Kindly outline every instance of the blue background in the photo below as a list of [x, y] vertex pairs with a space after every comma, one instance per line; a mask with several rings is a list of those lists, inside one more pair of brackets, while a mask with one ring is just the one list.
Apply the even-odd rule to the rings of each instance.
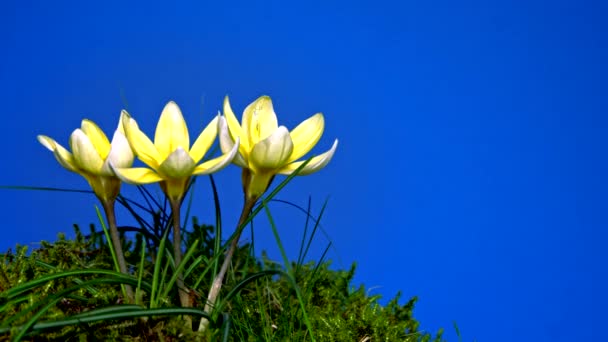
[[[465, 341], [579, 341], [608, 339], [605, 327], [606, 288], [607, 166], [606, 158], [607, 104], [607, 4], [601, 1], [522, 1], [292, 2], [222, 3], [153, 5], [149, 2], [93, 5], [17, 1], [5, 3], [1, 12], [0, 96], [3, 122], [1, 175], [3, 184], [88, 189], [83, 179], [62, 169], [34, 137], [44, 133], [64, 143], [83, 117], [93, 119], [107, 132], [113, 132], [120, 111], [125, 105], [151, 137], [163, 104], [172, 99], [181, 106], [193, 136], [220, 110], [223, 96], [228, 94], [237, 114], [260, 94], [271, 95], [280, 121], [290, 129], [319, 110], [325, 114], [326, 130], [314, 153], [324, 152], [336, 137], [341, 141], [332, 163], [316, 175], [297, 178], [279, 197], [304, 206], [311, 195], [315, 213], [328, 195], [330, 200], [322, 225], [334, 245], [329, 255], [337, 268], [358, 262], [357, 280], [388, 299], [401, 289], [406, 297], [419, 296], [416, 314], [423, 329], [433, 332], [443, 326], [450, 341], [456, 340], [452, 322], [456, 320]], [[54, 239], [59, 231], [71, 232], [71, 225], [95, 222], [95, 197], [77, 194], [2, 190], [0, 249]], [[226, 226], [235, 224], [241, 202], [239, 170], [233, 166], [217, 175]], [[305, 217], [288, 206], [273, 204], [283, 240], [295, 258]], [[208, 181], [201, 179], [196, 191], [195, 214], [208, 223], [214, 221]], [[271, 257], [280, 259], [264, 216], [256, 224], [256, 248], [269, 250]], [[320, 234], [311, 258], [318, 258], [328, 240]]]

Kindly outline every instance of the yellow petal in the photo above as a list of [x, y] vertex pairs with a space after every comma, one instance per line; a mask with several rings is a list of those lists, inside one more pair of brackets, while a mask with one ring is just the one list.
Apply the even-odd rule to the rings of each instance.
[[227, 153], [219, 157], [214, 158], [199, 165], [193, 170], [193, 175], [210, 174], [218, 171], [230, 164], [238, 153], [239, 138], [233, 146], [231, 150]]
[[83, 119], [81, 125], [81, 129], [84, 133], [89, 139], [92, 144], [97, 151], [101, 159], [105, 160], [110, 151], [110, 143], [108, 139], [102, 130], [93, 122], [87, 119]]
[[43, 135], [39, 135], [38, 134], [37, 139], [41, 144], [52, 152], [55, 150], [57, 143], [51, 138], [47, 136]]
[[104, 162], [86, 134], [80, 129], [76, 129], [72, 134], [70, 138], [70, 144], [76, 164], [79, 168], [88, 172], [94, 175], [99, 175], [102, 169]]
[[224, 100], [224, 116], [226, 120], [229, 131], [233, 141], [234, 141], [238, 138], [240, 138], [239, 150], [242, 155], [246, 156], [250, 150], [250, 146], [248, 142], [248, 138], [245, 131], [243, 130], [236, 117], [230, 105], [228, 96], [226, 96]]
[[138, 126], [135, 120], [129, 117], [124, 123], [125, 132], [130, 145], [133, 151], [139, 158], [143, 162], [152, 168], [157, 169], [162, 161], [156, 148], [152, 142], [144, 133], [140, 131]]
[[243, 129], [247, 131], [248, 135], [249, 143], [253, 150], [253, 145], [267, 138], [277, 130], [278, 126], [277, 120], [270, 97], [266, 96], [262, 96], [246, 107], [243, 116]]
[[[332, 158], [334, 154], [338, 144], [338, 140], [336, 139], [331, 149], [324, 153], [311, 159], [309, 163], [297, 174], [300, 175], [308, 175], [313, 173], [323, 168], [329, 163]], [[299, 161], [286, 165], [275, 173], [288, 175], [294, 172], [301, 164], [302, 166], [303, 161]]]
[[294, 149], [291, 156], [288, 161], [289, 162], [295, 161], [310, 151], [316, 144], [322, 136], [324, 129], [324, 118], [321, 113], [317, 113], [308, 119], [304, 121], [294, 129], [290, 133], [291, 138], [294, 145]]
[[124, 128], [124, 126], [125, 122], [129, 120], [131, 118], [127, 111], [126, 110], [122, 110], [120, 115], [119, 122], [117, 129], [117, 130], [126, 135]]
[[[231, 151], [234, 147], [235, 143], [228, 130], [225, 117], [221, 116], [219, 122], [219, 134], [220, 146], [223, 153], [227, 153]], [[241, 167], [247, 168], [247, 164], [240, 152], [237, 152], [232, 162]], [[241, 150], [240, 145], [238, 148], [239, 151]]]
[[152, 170], [148, 168], [113, 168], [114, 171], [118, 178], [125, 182], [132, 184], [147, 184], [161, 181], [164, 179]]
[[189, 135], [187, 127], [181, 111], [175, 102], [171, 101], [164, 107], [156, 128], [154, 144], [163, 161], [165, 159], [180, 146], [186, 151], [190, 149], [189, 141]]
[[283, 166], [291, 155], [293, 150], [293, 145], [288, 130], [283, 126], [281, 126], [271, 135], [265, 139], [257, 143], [252, 150], [248, 160], [249, 164], [254, 171], [263, 170], [273, 170]]
[[170, 154], [166, 160], [160, 165], [157, 171], [166, 179], [180, 179], [186, 177], [190, 177], [196, 165], [188, 153], [182, 147], [178, 147], [174, 152]]
[[57, 161], [65, 168], [72, 172], [81, 173], [77, 166], [71, 153], [59, 144], [53, 139], [43, 135], [39, 135], [38, 138], [39, 142], [52, 151]]
[[218, 128], [219, 115], [212, 120], [202, 132], [194, 143], [189, 153], [195, 164], [197, 163], [202, 159], [209, 149], [213, 143], [217, 136]]

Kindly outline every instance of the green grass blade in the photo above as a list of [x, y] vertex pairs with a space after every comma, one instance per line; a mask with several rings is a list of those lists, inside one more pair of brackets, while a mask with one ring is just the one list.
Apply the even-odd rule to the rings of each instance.
[[[292, 207], [296, 209], [297, 209], [304, 214], [311, 220], [316, 223], [316, 220], [311, 213], [304, 208], [292, 202], [280, 199], [272, 199], [272, 200], [268, 202], [274, 202], [284, 204]], [[333, 241], [329, 234], [324, 228], [322, 224], [319, 223], [319, 229], [323, 234], [325, 238], [329, 241]]]
[[[92, 286], [102, 284], [122, 284], [125, 279], [119, 279], [122, 277], [95, 279], [68, 288], [48, 297], [44, 306], [30, 318], [26, 324], [20, 327], [19, 333], [15, 336], [14, 341], [20, 341], [35, 323], [51, 308], [70, 293], [87, 286]], [[38, 305], [34, 305], [36, 307], [45, 303], [43, 299]], [[0, 329], [1, 334], [3, 329]], [[131, 281], [134, 279], [128, 279]]]
[[158, 294], [160, 283], [160, 273], [162, 260], [165, 252], [165, 247], [168, 236], [169, 229], [166, 229], [164, 234], [161, 240], [159, 248], [157, 255], [156, 261], [154, 264], [154, 268], [152, 285], [152, 289], [150, 295], [150, 308], [156, 308], [158, 305]]
[[296, 264], [296, 273], [300, 266], [304, 258], [303, 253], [304, 248], [304, 244], [306, 240], [308, 227], [309, 225], [311, 206], [311, 196], [309, 196], [308, 199], [307, 209], [306, 214], [307, 212], [304, 228], [303, 235], [301, 241], [298, 258]]
[[[50, 281], [72, 276], [95, 275], [105, 275], [113, 277], [122, 281], [126, 284], [137, 285], [137, 280], [135, 277], [119, 272], [101, 269], [83, 269], [79, 270], [72, 270], [41, 277], [23, 284], [21, 284], [10, 289], [1, 294], [0, 297], [7, 300], [11, 300], [24, 293], [42, 285]], [[150, 284], [144, 281], [141, 285], [149, 289], [151, 287]]]
[[[189, 308], [167, 308], [147, 309], [138, 307], [136, 308], [118, 308], [110, 310], [106, 309], [97, 309], [85, 316], [70, 317], [66, 319], [48, 322], [41, 322], [33, 325], [31, 334], [39, 333], [45, 330], [79, 324], [103, 321], [134, 318], [154, 316], [169, 316], [188, 315], [204, 317], [211, 319], [205, 312], [199, 309]], [[25, 333], [18, 336], [15, 340], [17, 341], [24, 337]]]
[[190, 263], [188, 268], [184, 271], [184, 278], [187, 278], [194, 270], [197, 267], [202, 263], [205, 262], [203, 263], [209, 264], [209, 261], [207, 257], [203, 255], [200, 255]]
[[219, 312], [223, 309], [224, 303], [228, 302], [245, 287], [250, 283], [255, 281], [263, 277], [273, 276], [277, 275], [288, 276], [288, 274], [281, 270], [264, 270], [251, 275], [237, 284], [234, 288], [232, 288], [218, 306], [218, 310], [213, 310]]
[[307, 245], [303, 254], [303, 259], [305, 258], [308, 253], [309, 250], [315, 235], [319, 227], [322, 216], [324, 213], [328, 203], [328, 199], [327, 198], [323, 205], [319, 214], [319, 215], [315, 221], [315, 225], [312, 231]]
[[[44, 262], [40, 260], [36, 260], [35, 262], [37, 266], [38, 265], [53, 271], [56, 271], [57, 269], [56, 267]], [[94, 296], [98, 295], [99, 291], [92, 287], [88, 287], [87, 290], [88, 291]], [[82, 280], [78, 278], [74, 278], [74, 282], [78, 284], [79, 284], [83, 282]]]
[[229, 334], [231, 322], [230, 315], [227, 313], [223, 313], [222, 316], [223, 317], [222, 322], [223, 333], [222, 340], [224, 342], [228, 342], [229, 338]]
[[296, 293], [302, 312], [303, 317], [312, 341], [315, 341], [311, 323], [309, 319], [305, 308], [305, 304], [302, 297], [299, 287], [295, 281], [295, 278], [293, 272], [283, 245], [280, 239], [279, 233], [271, 213], [269, 209], [265, 203], [264, 208], [266, 212], [270, 224], [278, 246], [283, 258], [284, 263], [288, 273], [288, 279], [292, 285]]
[[94, 194], [93, 190], [89, 190], [67, 189], [63, 188], [45, 187], [23, 186], [0, 186], [0, 189], [17, 190], [40, 191], [45, 191], [64, 192], [77, 193]]
[[167, 284], [164, 289], [162, 296], [164, 298], [168, 297], [169, 293], [176, 282], [179, 275], [182, 274], [184, 268], [188, 261], [192, 257], [196, 250], [198, 246], [199, 240], [197, 239], [186, 252], [180, 264], [174, 272], [172, 276]]
[[[214, 247], [213, 252], [217, 255], [223, 251], [221, 247], [222, 231], [221, 209], [220, 204], [219, 197], [215, 181], [212, 175], [209, 175], [210, 185], [211, 183], [214, 204], [215, 212], [215, 220], [214, 243]], [[214, 258], [215, 260], [213, 263], [213, 270], [212, 277], [215, 278], [217, 274], [219, 266], [219, 258]]]
[[137, 304], [141, 304], [143, 294], [141, 290], [141, 285], [143, 280], [144, 270], [145, 257], [146, 243], [144, 239], [142, 239], [140, 254], [141, 254], [139, 270], [138, 271], [138, 282], [136, 290], [135, 299], [135, 303]]

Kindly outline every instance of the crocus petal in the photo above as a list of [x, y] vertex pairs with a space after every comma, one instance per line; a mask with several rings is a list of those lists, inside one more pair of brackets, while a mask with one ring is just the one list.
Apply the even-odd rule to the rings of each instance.
[[178, 147], [174, 152], [170, 154], [166, 160], [159, 166], [158, 171], [164, 178], [171, 179], [178, 179], [190, 176], [196, 165], [190, 156], [187, 151], [180, 147]]
[[278, 127], [277, 120], [270, 97], [266, 96], [262, 96], [248, 106], [246, 108], [243, 115], [243, 129], [247, 131], [249, 140], [249, 146], [252, 146], [268, 137], [276, 131]]
[[291, 162], [300, 158], [310, 151], [316, 144], [322, 136], [324, 129], [324, 118], [321, 113], [317, 113], [308, 119], [304, 121], [294, 129], [290, 133], [291, 138], [294, 145], [294, 149], [290, 157], [287, 162]]
[[197, 163], [202, 159], [209, 149], [213, 143], [216, 138], [218, 131], [218, 125], [219, 115], [212, 120], [202, 132], [196, 140], [191, 148], [189, 153], [194, 162]]
[[151, 169], [147, 168], [113, 168], [115, 173], [118, 178], [127, 183], [134, 184], [147, 184], [161, 181], [164, 179]]
[[124, 125], [126, 121], [130, 118], [130, 116], [127, 111], [123, 110], [122, 109], [120, 116], [118, 126], [116, 130], [126, 135], [124, 128]]
[[37, 138], [40, 143], [48, 149], [52, 151], [56, 158], [59, 163], [65, 168], [73, 172], [79, 173], [78, 168], [75, 163], [72, 154], [51, 138], [47, 136], [42, 135], [38, 135]]
[[[225, 117], [223, 115], [219, 120], [219, 134], [220, 146], [223, 153], [227, 153], [231, 151], [235, 145], [234, 141], [231, 136], [228, 129]], [[233, 163], [239, 166], [246, 168], [247, 164], [240, 152], [234, 156]], [[241, 147], [239, 144], [238, 150], [240, 151]], [[244, 141], [240, 141], [241, 144]]]
[[81, 129], [86, 135], [89, 139], [92, 144], [97, 151], [101, 159], [106, 159], [111, 149], [109, 140], [101, 129], [93, 122], [89, 120], [83, 119], [81, 125]]
[[140, 131], [136, 121], [129, 117], [124, 123], [124, 129], [128, 140], [131, 147], [140, 160], [152, 168], [157, 169], [162, 161], [158, 152], [155, 146], [152, 142], [144, 133]]
[[193, 175], [208, 174], [216, 172], [222, 169], [232, 162], [238, 152], [239, 139], [237, 139], [231, 150], [227, 153], [219, 157], [214, 158], [199, 165], [193, 170]]
[[293, 150], [293, 145], [288, 130], [283, 126], [281, 126], [271, 135], [265, 139], [257, 143], [253, 148], [249, 157], [248, 161], [254, 172], [260, 170], [272, 170], [283, 166], [291, 155]]
[[54, 155], [57, 161], [65, 168], [73, 172], [82, 173], [82, 172], [77, 165], [73, 155], [69, 151], [60, 145], [58, 143], [54, 151]]
[[57, 144], [55, 140], [47, 136], [43, 135], [38, 135], [37, 138], [38, 141], [45, 147], [52, 152], [55, 150]]
[[160, 155], [162, 160], [166, 159], [169, 155], [179, 147], [188, 150], [190, 146], [189, 143], [189, 136], [187, 127], [181, 111], [175, 102], [171, 101], [164, 107], [157, 125], [154, 140], [155, 146]]
[[[331, 149], [324, 153], [311, 159], [311, 160], [297, 175], [308, 175], [313, 173], [323, 168], [329, 163], [332, 158], [334, 154], [338, 144], [338, 140], [336, 139]], [[305, 162], [300, 161], [289, 164], [276, 172], [282, 174], [288, 175], [292, 173]]]
[[76, 164], [79, 168], [95, 175], [99, 175], [103, 166], [104, 162], [88, 137], [81, 129], [76, 129], [72, 134], [70, 138], [70, 144]]
[[226, 96], [224, 100], [224, 116], [231, 136], [233, 141], [240, 137], [240, 141], [239, 150], [242, 155], [246, 155], [250, 148], [248, 137], [247, 133], [243, 130], [236, 117], [230, 105], [228, 96]]
[[110, 166], [110, 165], [114, 165], [114, 167], [123, 168], [128, 168], [132, 166], [134, 159], [134, 155], [128, 142], [124, 134], [118, 128], [114, 134], [111, 144], [111, 149], [109, 154], [104, 163], [102, 170], [103, 174], [108, 176], [114, 174]]

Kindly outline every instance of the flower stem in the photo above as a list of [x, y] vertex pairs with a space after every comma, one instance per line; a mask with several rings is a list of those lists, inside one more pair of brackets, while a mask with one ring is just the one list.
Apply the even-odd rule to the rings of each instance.
[[[237, 249], [240, 236], [244, 228], [244, 223], [247, 219], [257, 200], [257, 197], [253, 198], [246, 198], [243, 207], [236, 229], [235, 235], [227, 252], [224, 260], [219, 272], [214, 279], [212, 284], [204, 310], [205, 312], [210, 313], [216, 303], [217, 298], [221, 289], [224, 279], [226, 273], [230, 264], [235, 251]], [[204, 331], [210, 322], [206, 318], [202, 318], [199, 327], [199, 331]]]
[[[102, 205], [110, 228], [110, 233], [112, 242], [115, 252], [120, 272], [124, 274], [128, 275], [128, 272], [122, 248], [122, 245], [116, 223], [115, 211], [114, 205], [114, 201], [109, 201], [101, 200]], [[133, 299], [134, 299], [132, 287], [129, 285], [124, 285], [124, 290], [126, 294], [127, 300], [129, 303], [133, 303]]]
[[[171, 205], [172, 209], [173, 223], [173, 239], [174, 255], [175, 269], [177, 270], [182, 261], [181, 238], [180, 213], [181, 200], [170, 200]], [[176, 284], [177, 284], [180, 301], [182, 307], [191, 307], [190, 297], [187, 290], [184, 285], [183, 275], [180, 270], [180, 273], [178, 274]]]

